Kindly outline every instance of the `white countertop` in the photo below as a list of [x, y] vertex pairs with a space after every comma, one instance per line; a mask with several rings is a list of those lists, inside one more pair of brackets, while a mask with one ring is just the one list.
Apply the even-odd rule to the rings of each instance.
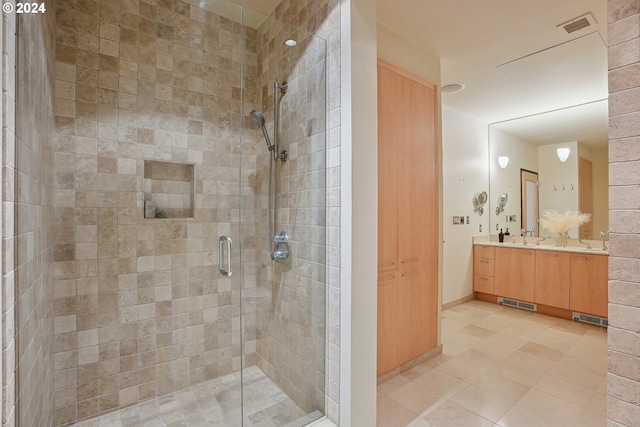
[[[511, 236], [505, 236], [504, 242], [500, 243], [497, 236], [481, 236], [473, 238], [473, 245], [480, 245], [502, 247], [522, 249], [554, 251], [589, 254], [596, 255], [609, 255], [608, 249], [602, 251], [602, 241], [598, 240], [586, 240], [583, 242], [591, 244], [591, 250], [584, 245], [580, 244], [577, 239], [570, 239], [566, 247], [561, 247], [555, 246], [555, 239], [547, 237], [543, 242], [535, 243], [542, 238], [536, 237], [527, 237], [527, 244], [523, 245], [523, 236]], [[610, 243], [606, 240], [606, 247]], [[512, 237], [515, 242], [512, 242]]]

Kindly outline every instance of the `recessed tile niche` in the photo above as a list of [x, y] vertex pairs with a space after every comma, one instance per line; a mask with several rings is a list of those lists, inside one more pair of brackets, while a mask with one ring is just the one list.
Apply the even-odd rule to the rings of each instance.
[[194, 165], [181, 163], [144, 160], [144, 200], [153, 202], [155, 206], [155, 218], [194, 218], [193, 206], [194, 192]]

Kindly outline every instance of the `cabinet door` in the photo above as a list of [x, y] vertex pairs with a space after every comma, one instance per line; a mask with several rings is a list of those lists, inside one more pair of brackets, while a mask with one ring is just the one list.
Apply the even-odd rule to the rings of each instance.
[[490, 294], [495, 294], [495, 288], [494, 277], [488, 276], [479, 275], [475, 274], [473, 283], [474, 291], [479, 292]]
[[533, 301], [534, 297], [535, 256], [533, 250], [509, 248], [496, 248], [495, 253], [495, 291], [496, 295], [529, 302]]
[[608, 257], [599, 255], [583, 255], [573, 254], [571, 257], [571, 267], [570, 306], [571, 310], [603, 317], [608, 317]]
[[534, 302], [560, 308], [569, 309], [570, 301], [570, 254], [556, 251], [536, 251], [535, 274], [535, 289]]
[[424, 278], [418, 271], [402, 273], [399, 280], [398, 291], [398, 298], [397, 359], [398, 365], [402, 364], [411, 360], [424, 353], [429, 349], [428, 344], [428, 334], [429, 328], [435, 329], [437, 325], [428, 323], [427, 298], [425, 291], [426, 287], [423, 282]]
[[398, 231], [399, 217], [398, 192], [398, 162], [397, 147], [405, 141], [406, 126], [404, 116], [404, 108], [402, 100], [398, 95], [403, 89], [403, 81], [394, 73], [384, 68], [379, 66], [378, 71], [378, 220], [378, 271], [396, 270], [398, 266]]
[[397, 342], [398, 336], [397, 332], [398, 324], [398, 286], [397, 271], [391, 271], [380, 275], [377, 287], [378, 302], [377, 349], [377, 374], [381, 375], [391, 370], [397, 366]]

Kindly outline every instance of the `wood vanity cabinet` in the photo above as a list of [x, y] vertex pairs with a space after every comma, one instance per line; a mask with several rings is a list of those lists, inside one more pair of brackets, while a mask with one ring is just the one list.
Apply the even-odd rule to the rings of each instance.
[[535, 257], [534, 250], [506, 248], [497, 247], [495, 250], [495, 294], [501, 296], [524, 301], [533, 301], [534, 297]]
[[378, 376], [387, 372], [437, 347], [438, 297], [438, 193], [436, 127], [436, 93], [434, 85], [380, 60], [378, 64], [378, 358]]
[[608, 317], [608, 257], [600, 255], [576, 254], [571, 254], [570, 309], [574, 311], [604, 317]]
[[474, 276], [473, 281], [474, 291], [491, 294], [495, 294], [494, 271], [494, 261], [495, 247], [490, 246], [475, 245], [473, 251], [474, 255], [473, 262]]
[[557, 251], [547, 251], [537, 250], [535, 256], [535, 283], [534, 302], [560, 308], [570, 309], [570, 254]]

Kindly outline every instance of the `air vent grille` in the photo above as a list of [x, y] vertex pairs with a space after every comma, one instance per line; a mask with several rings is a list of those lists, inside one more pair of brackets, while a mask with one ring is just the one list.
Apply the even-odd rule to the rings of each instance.
[[498, 297], [498, 304], [512, 307], [526, 310], [531, 311], [537, 311], [537, 305], [533, 303], [526, 302], [502, 297]]
[[577, 312], [573, 312], [572, 316], [573, 320], [581, 322], [588, 323], [600, 326], [607, 327], [608, 325], [608, 319], [596, 316], [594, 316]]
[[569, 32], [569, 34], [587, 27], [591, 25], [590, 21], [585, 17], [582, 18], [572, 22], [562, 26], [568, 34]]

